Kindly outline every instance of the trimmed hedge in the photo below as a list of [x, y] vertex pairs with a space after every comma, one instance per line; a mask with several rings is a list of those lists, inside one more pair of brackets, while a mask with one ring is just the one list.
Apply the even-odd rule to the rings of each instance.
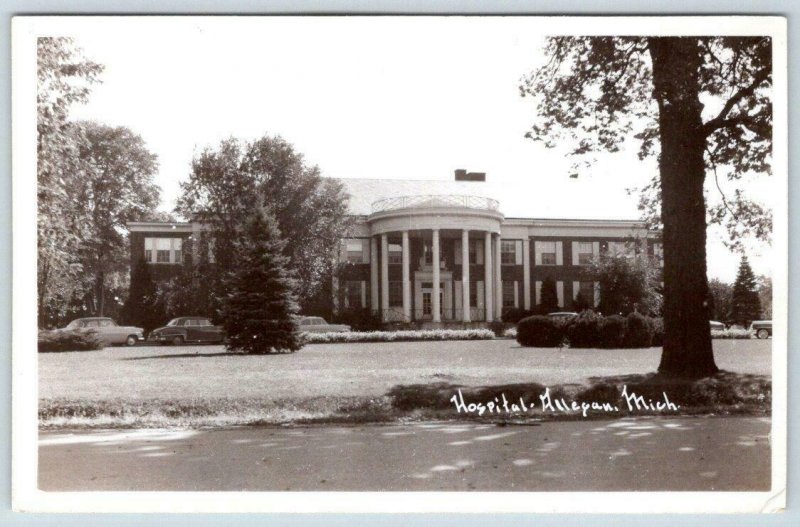
[[523, 319], [518, 323], [516, 339], [520, 345], [528, 347], [559, 347], [563, 344], [565, 335], [563, 322], [547, 316], [535, 315]]
[[626, 319], [626, 329], [624, 339], [624, 347], [629, 348], [634, 348], [649, 347], [653, 345], [654, 335], [654, 324], [646, 317], [636, 312], [631, 312]]
[[569, 321], [566, 330], [566, 336], [571, 348], [591, 348], [600, 347], [600, 338], [599, 340], [600, 327], [603, 317], [590, 310], [585, 310], [576, 317]]
[[95, 331], [91, 330], [88, 331], [84, 330], [79, 331], [73, 330], [54, 330], [50, 331], [44, 330], [38, 332], [38, 352], [55, 352], [88, 351], [103, 349], [104, 343], [99, 334]]
[[623, 348], [624, 342], [627, 330], [627, 319], [619, 315], [613, 315], [601, 319], [599, 326], [599, 345], [603, 348]]
[[305, 343], [313, 344], [320, 343], [348, 343], [371, 342], [399, 342], [422, 341], [467, 340], [490, 340], [495, 338], [495, 333], [488, 329], [471, 329], [461, 330], [437, 329], [431, 330], [389, 331], [355, 332], [309, 333], [303, 333]]
[[725, 330], [712, 330], [711, 335], [712, 339], [748, 339], [752, 338], [752, 334], [749, 330], [743, 329], [727, 329]]

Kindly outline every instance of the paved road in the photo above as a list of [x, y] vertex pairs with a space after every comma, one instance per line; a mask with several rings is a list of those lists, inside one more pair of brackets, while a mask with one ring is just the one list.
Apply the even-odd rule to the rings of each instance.
[[659, 417], [596, 421], [548, 422], [533, 426], [506, 426], [442, 423], [352, 427], [270, 427], [199, 430], [64, 431], [40, 433], [40, 489], [52, 491], [87, 490], [160, 490], [183, 491], [229, 490], [505, 490], [509, 491], [648, 490], [768, 490], [770, 481], [769, 419], [749, 417], [707, 418], [673, 418]]

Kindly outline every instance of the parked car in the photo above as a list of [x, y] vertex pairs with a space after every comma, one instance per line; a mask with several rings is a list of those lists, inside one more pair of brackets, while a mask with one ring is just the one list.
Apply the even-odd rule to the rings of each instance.
[[766, 339], [772, 336], [772, 320], [763, 320], [761, 321], [753, 321], [750, 326], [749, 331], [753, 334], [760, 339]]
[[723, 323], [716, 321], [709, 321], [711, 331], [712, 330], [725, 330], [725, 326]]
[[568, 320], [578, 316], [578, 313], [574, 312], [554, 312], [548, 314], [548, 316], [557, 320]]
[[185, 343], [222, 343], [225, 338], [224, 330], [220, 327], [213, 324], [208, 318], [200, 317], [179, 317], [173, 319], [165, 326], [153, 330], [150, 334], [148, 340], [154, 341], [163, 344], [181, 345]]
[[351, 331], [351, 327], [349, 325], [339, 324], [328, 324], [324, 318], [315, 316], [301, 316], [298, 321], [299, 331], [303, 332], [312, 333], [345, 332]]
[[92, 330], [98, 333], [100, 337], [106, 345], [119, 344], [124, 344], [128, 346], [132, 346], [144, 339], [144, 331], [142, 328], [130, 326], [119, 326], [112, 318], [98, 317], [89, 317], [77, 319], [72, 321], [64, 328], [59, 331], [88, 331]]

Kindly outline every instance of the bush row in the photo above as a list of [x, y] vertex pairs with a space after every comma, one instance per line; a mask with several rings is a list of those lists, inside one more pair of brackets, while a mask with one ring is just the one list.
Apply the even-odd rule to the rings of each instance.
[[558, 347], [567, 344], [574, 348], [641, 348], [663, 345], [663, 324], [660, 319], [650, 318], [634, 312], [625, 317], [615, 315], [604, 317], [590, 311], [586, 311], [571, 319], [555, 319], [551, 317], [535, 315], [522, 319], [517, 326], [516, 339], [522, 346], [549, 347]]
[[711, 335], [712, 339], [749, 339], [753, 337], [750, 331], [745, 329], [727, 329], [725, 330], [712, 330]]
[[56, 330], [43, 330], [38, 332], [38, 352], [61, 352], [98, 350], [103, 348], [104, 344], [98, 333], [94, 331]]
[[350, 332], [312, 333], [304, 333], [305, 343], [345, 343], [368, 342], [397, 342], [420, 341], [467, 340], [489, 340], [495, 337], [495, 333], [488, 329], [469, 329], [463, 330], [438, 329], [434, 330], [390, 331]]

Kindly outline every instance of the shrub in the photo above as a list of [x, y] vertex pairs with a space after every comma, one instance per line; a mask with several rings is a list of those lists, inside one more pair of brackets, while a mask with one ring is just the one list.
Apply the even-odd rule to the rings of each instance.
[[650, 324], [653, 331], [653, 337], [652, 335], [651, 345], [655, 347], [662, 347], [664, 338], [664, 326], [662, 318], [654, 317], [649, 317], [648, 320]]
[[619, 348], [623, 346], [626, 330], [626, 318], [619, 315], [613, 315], [602, 319], [599, 325], [599, 333], [597, 342], [595, 347], [606, 348]]
[[475, 329], [459, 330], [438, 329], [432, 330], [386, 331], [360, 332], [303, 333], [304, 342], [309, 344], [322, 343], [346, 343], [369, 342], [398, 342], [421, 341], [468, 340], [489, 340], [495, 337], [495, 333], [488, 329]]
[[98, 333], [92, 330], [87, 331], [67, 330], [55, 330], [51, 331], [39, 331], [38, 338], [38, 352], [60, 352], [101, 350], [104, 346], [103, 341]]
[[521, 320], [517, 327], [517, 341], [520, 345], [528, 347], [558, 347], [562, 345], [564, 338], [564, 324], [550, 317], [546, 316], [535, 315]]
[[625, 348], [645, 348], [652, 346], [654, 330], [649, 320], [644, 316], [637, 312], [632, 312], [627, 317], [624, 344]]
[[599, 346], [599, 339], [600, 325], [602, 321], [602, 317], [596, 313], [590, 310], [583, 311], [568, 324], [566, 334], [570, 347], [577, 348], [590, 348]]
[[380, 315], [371, 309], [367, 308], [361, 309], [348, 309], [340, 312], [332, 317], [332, 322], [338, 324], [344, 324], [348, 325], [355, 331], [377, 331], [383, 328], [383, 324]]
[[496, 337], [502, 337], [506, 328], [506, 324], [503, 322], [495, 320], [496, 321], [490, 321], [488, 325], [490, 330], [493, 332]]
[[712, 339], [749, 339], [753, 337], [750, 331], [745, 329], [727, 329], [725, 330], [711, 330], [711, 335]]
[[504, 308], [502, 312], [502, 321], [506, 323], [516, 324], [522, 319], [532, 315], [534, 312], [520, 308], [512, 308]]

